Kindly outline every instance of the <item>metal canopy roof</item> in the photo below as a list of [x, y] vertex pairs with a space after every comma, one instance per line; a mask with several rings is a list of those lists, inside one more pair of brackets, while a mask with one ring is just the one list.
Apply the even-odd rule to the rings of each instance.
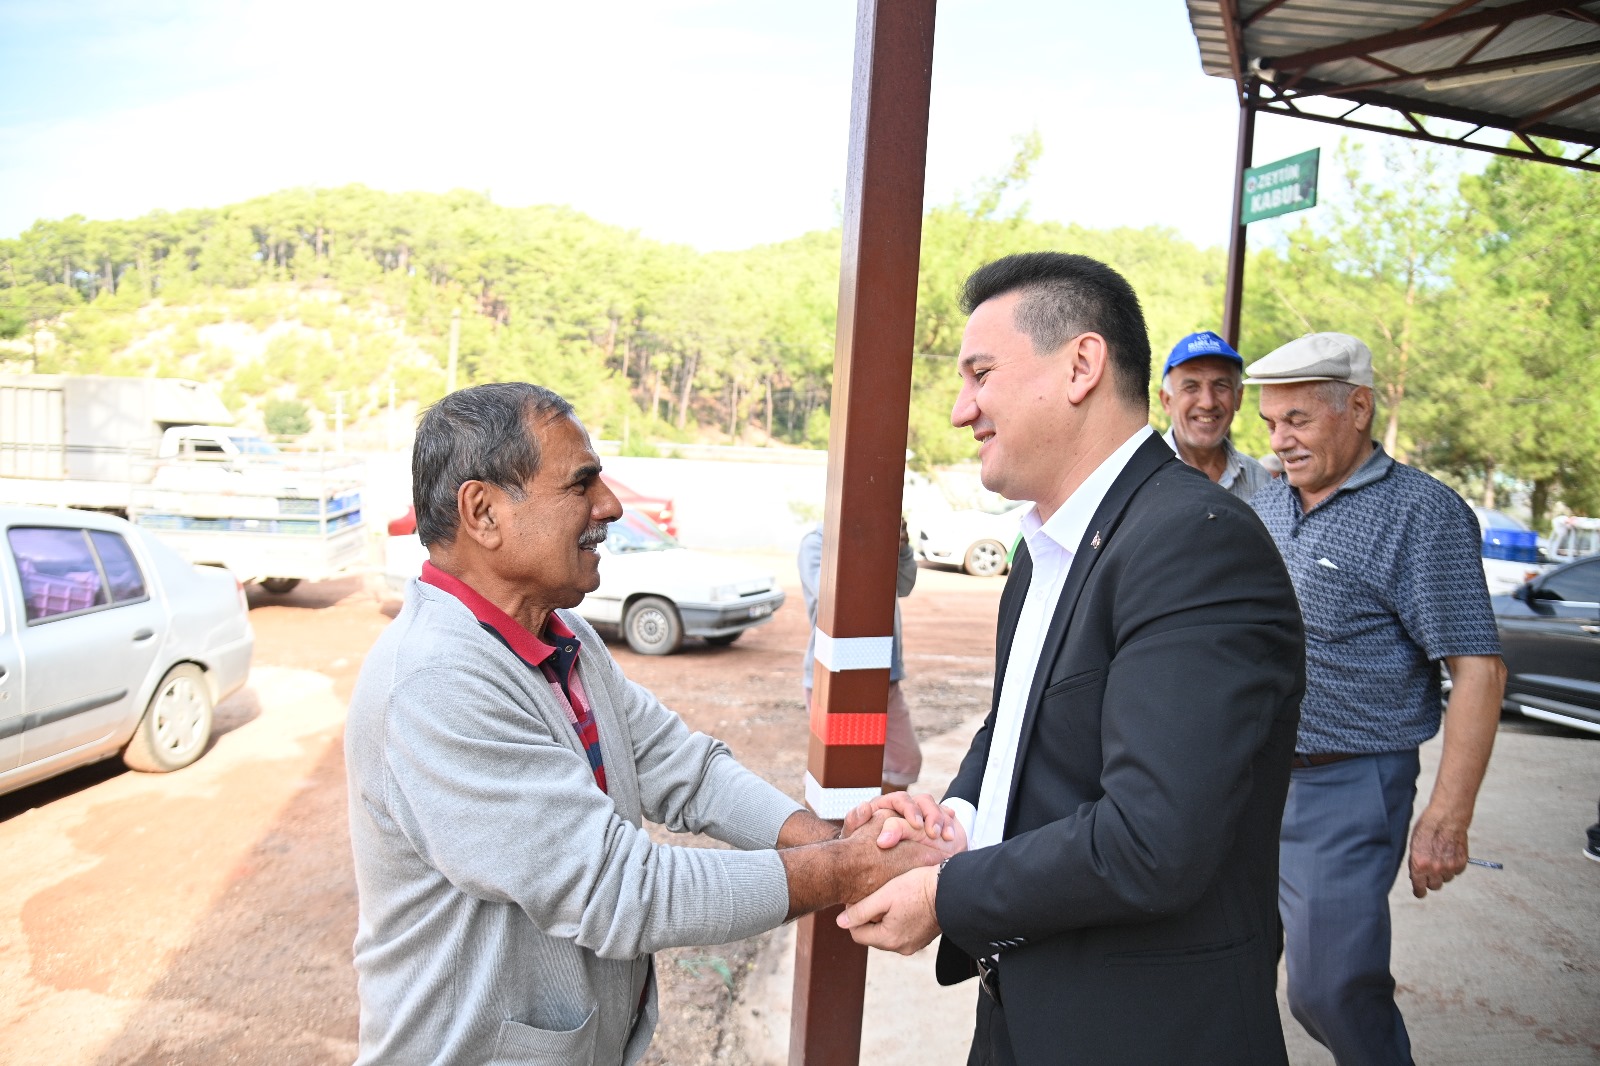
[[[1600, 9], [1600, 0], [1522, 0], [1510, 3], [1456, 0], [1186, 0], [1205, 73], [1234, 80], [1244, 107], [1347, 127], [1600, 171]], [[1558, 156], [1533, 138], [1565, 142]]]

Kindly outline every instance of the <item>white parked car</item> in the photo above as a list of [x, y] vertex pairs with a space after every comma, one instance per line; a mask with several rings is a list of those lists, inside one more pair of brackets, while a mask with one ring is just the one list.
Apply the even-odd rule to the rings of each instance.
[[[711, 646], [732, 644], [745, 630], [769, 621], [786, 599], [775, 578], [733, 560], [684, 547], [637, 510], [625, 508], [622, 518], [608, 527], [608, 537], [600, 549], [600, 585], [575, 610], [592, 624], [616, 627], [633, 650], [644, 655], [667, 655], [679, 650], [685, 637], [701, 637]], [[398, 593], [420, 572], [427, 555], [416, 534], [413, 512], [391, 523], [385, 551], [386, 582]]]
[[992, 576], [1004, 573], [1009, 566], [1010, 554], [1020, 532], [1020, 520], [1028, 504], [1001, 500], [998, 511], [927, 506], [912, 511], [906, 518], [912, 545], [918, 557], [931, 562], [954, 565], [975, 576]]
[[73, 768], [120, 754], [130, 768], [150, 772], [174, 771], [198, 759], [210, 740], [214, 705], [246, 683], [254, 640], [240, 583], [226, 570], [192, 566], [148, 532], [118, 518], [85, 510], [0, 506], [0, 783], [2, 794]]

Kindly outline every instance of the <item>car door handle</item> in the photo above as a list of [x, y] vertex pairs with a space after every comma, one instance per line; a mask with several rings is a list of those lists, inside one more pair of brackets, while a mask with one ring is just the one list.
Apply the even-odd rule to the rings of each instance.
[[149, 639], [154, 636], [154, 631], [149, 628], [142, 628], [135, 631], [132, 639], [136, 642], [141, 642]]

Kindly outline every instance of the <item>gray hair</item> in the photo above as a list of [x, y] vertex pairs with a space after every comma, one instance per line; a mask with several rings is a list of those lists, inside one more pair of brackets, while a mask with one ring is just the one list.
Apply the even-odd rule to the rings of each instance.
[[540, 463], [539, 443], [531, 424], [573, 415], [570, 402], [547, 388], [529, 383], [509, 382], [480, 385], [450, 393], [428, 408], [420, 420], [413, 449], [412, 471], [413, 497], [419, 538], [424, 545], [453, 543], [458, 527], [457, 492], [464, 482], [475, 480], [496, 486], [517, 499], [523, 499], [525, 483], [536, 474]]
[[1350, 399], [1357, 388], [1363, 387], [1348, 382], [1335, 380], [1325, 380], [1316, 383], [1315, 393], [1323, 403], [1336, 412], [1342, 413], [1348, 409]]

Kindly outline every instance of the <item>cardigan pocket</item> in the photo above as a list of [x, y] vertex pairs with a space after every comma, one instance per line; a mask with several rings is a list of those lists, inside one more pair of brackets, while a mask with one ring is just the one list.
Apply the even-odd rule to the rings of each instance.
[[502, 1022], [493, 1055], [487, 1066], [575, 1066], [593, 1063], [598, 1025], [598, 1008], [592, 1010], [579, 1027], [568, 1031], [544, 1030], [508, 1019]]

